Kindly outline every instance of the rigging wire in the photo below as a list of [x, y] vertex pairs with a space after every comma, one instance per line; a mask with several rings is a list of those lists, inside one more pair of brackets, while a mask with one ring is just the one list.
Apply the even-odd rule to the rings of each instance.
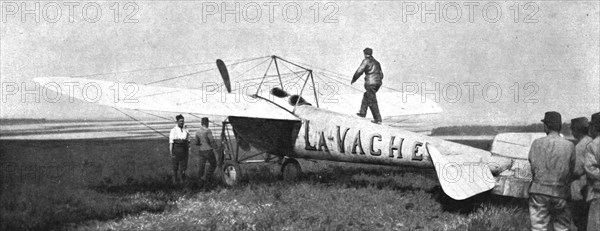
[[226, 61], [229, 62], [233, 62], [235, 63], [229, 64], [229, 67], [232, 69], [236, 68], [236, 65], [238, 65], [242, 63], [253, 61], [265, 58], [269, 58], [272, 56], [260, 56], [262, 57], [250, 58], [242, 59], [230, 60]]
[[350, 85], [337, 79], [338, 78], [333, 78], [327, 74], [321, 72], [320, 74], [322, 74], [320, 75], [316, 75], [319, 77], [322, 75], [322, 76], [331, 80], [333, 80], [337, 82], [341, 83], [341, 84], [351, 88], [352, 89], [360, 92], [364, 91], [352, 85]]
[[269, 58], [270, 59], [266, 59], [262, 62], [247, 70], [239, 75], [235, 77], [236, 79], [247, 73], [252, 70], [265, 63], [271, 59]]
[[[106, 75], [121, 74], [139, 72], [155, 70], [167, 69], [174, 68], [178, 68], [191, 66], [195, 66], [213, 64], [216, 62], [212, 61], [210, 62], [203, 62], [187, 64], [177, 65], [170, 65], [159, 67], [153, 67], [149, 68], [137, 69], [122, 71], [111, 72], [99, 73], [85, 75], [81, 75], [71, 76], [72, 77], [84, 78], [86, 77], [99, 76]], [[232, 61], [238, 62], [241, 60], [247, 60], [256, 59], [254, 58], [245, 58], [241, 59], [229, 60]], [[265, 56], [256, 58], [257, 59], [261, 58], [270, 57], [271, 56]]]
[[[333, 77], [344, 80], [346, 80], [344, 77], [345, 75], [335, 72], [329, 70], [316, 67], [306, 64], [298, 62], [299, 64], [303, 65], [316, 69], [320, 70], [324, 72], [329, 72], [332, 76]], [[387, 89], [393, 91], [402, 93], [402, 91], [394, 88], [382, 85], [381, 88]]]
[[[255, 77], [253, 78], [240, 80], [236, 82], [245, 82], [249, 81], [262, 79], [264, 77]], [[280, 75], [288, 75], [295, 74], [303, 72], [306, 72], [304, 71], [298, 71], [300, 72], [284, 73]], [[275, 77], [278, 75], [274, 74], [272, 75], [266, 75], [266, 77]]]
[[164, 119], [168, 121], [173, 122], [173, 119], [162, 116], [156, 115], [152, 113], [147, 112], [142, 110], [136, 109], [133, 110], [144, 113], [149, 115], [154, 116], [158, 118]]
[[[364, 91], [360, 89], [355, 87], [350, 84], [345, 83], [346, 79], [342, 77], [345, 75], [338, 73], [325, 69], [321, 68], [311, 65], [299, 62], [294, 62], [292, 63], [297, 63], [301, 65], [306, 66], [312, 69], [319, 70], [320, 70], [319, 74], [328, 79], [330, 79], [340, 83], [343, 85], [347, 86], [357, 91], [361, 92]], [[322, 77], [321, 80], [323, 80]]]
[[[201, 98], [189, 100], [184, 102], [177, 103], [177, 105], [182, 105], [192, 103], [194, 102], [203, 100], [202, 96]], [[282, 77], [282, 79], [290, 79], [295, 77], [293, 76], [289, 75], [291, 76]], [[248, 88], [260, 84], [251, 84], [253, 85], [249, 85], [243, 86]], [[264, 81], [263, 83], [260, 85], [264, 85]], [[257, 88], [259, 87], [256, 88], [259, 90], [261, 90]], [[250, 96], [249, 94], [248, 96]]]
[[313, 69], [318, 70], [325, 72], [330, 72], [328, 73], [341, 77], [347, 76], [346, 75], [335, 72], [325, 69], [321, 68], [311, 65], [303, 63], [298, 62], [299, 64], [307, 66]]
[[[335, 80], [345, 85], [352, 87], [352, 86], [340, 80], [346, 80], [346, 78], [344, 78], [345, 75], [335, 72], [325, 69], [321, 68], [311, 65], [299, 62], [294, 62], [308, 67], [309, 67], [316, 70], [320, 70], [323, 75], [328, 78], [333, 79], [337, 79]], [[385, 86], [382, 86], [382, 89], [383, 88], [398, 92], [403, 92], [397, 89]], [[362, 91], [362, 90], [357, 89], [353, 87], [353, 88], [357, 90]]]
[[205, 62], [207, 63], [198, 63], [183, 65], [168, 66], [151, 68], [138, 69], [123, 71], [112, 72], [100, 73], [84, 75], [72, 76], [71, 77], [85, 78], [86, 77], [99, 76], [106, 75], [121, 74], [130, 73], [147, 71], [156, 70], [185, 67], [189, 66], [202, 65], [211, 64], [215, 62], [209, 62], [211, 63]]
[[[196, 72], [186, 74], [173, 77], [159, 80], [143, 84], [146, 85], [162, 82], [168, 81], [185, 77], [202, 73], [207, 72], [212, 70], [216, 70], [218, 68], [214, 67], [216, 68], [212, 68], [203, 70]], [[243, 60], [229, 65], [232, 65], [230, 66], [236, 65], [247, 62], [249, 62], [264, 58], [265, 57], [257, 57], [259, 58], [241, 59]]]
[[[138, 109], [134, 109], [135, 111], [150, 115], [152, 116], [166, 120], [170, 122], [172, 122], [174, 121], [170, 118], [166, 118], [168, 117], [161, 116]], [[167, 136], [157, 130], [150, 127], [149, 126], [148, 124], [145, 124], [142, 122], [127, 114], [120, 110], [117, 110], [124, 114], [128, 116], [128, 117], [141, 123], [147, 127], [160, 134], [167, 138], [169, 138]], [[191, 116], [198, 118], [202, 118], [200, 117], [199, 117], [193, 113], [179, 113], [182, 114], [186, 114], [193, 115]], [[220, 126], [221, 125], [217, 123], [212, 121], [208, 121], [212, 124], [216, 126]], [[189, 122], [185, 125], [188, 127], [194, 128], [197, 126], [191, 126]]]
[[130, 115], [115, 107], [111, 107], [125, 115], [131, 119], [135, 120], [136, 121], [150, 129], [166, 138], [168, 138], [170, 137], [153, 128], [147, 124], [142, 121], [139, 120]]
[[[210, 123], [216, 126], [220, 126], [222, 125], [211, 120], [209, 120], [209, 124]], [[201, 119], [203, 117], [198, 117], [200, 116], [193, 114], [195, 113], [188, 113], [194, 117], [199, 118], [197, 119]]]
[[137, 97], [138, 99], [141, 98], [149, 97], [154, 96], [163, 95], [172, 93], [181, 91], [179, 90], [171, 90], [173, 91], [160, 92], [146, 95], [142, 95]]
[[[265, 81], [260, 85], [267, 87], [273, 86], [270, 84], [274, 83], [279, 86], [280, 85], [278, 81], [270, 80], [266, 81]], [[295, 76], [290, 75], [286, 75], [281, 78], [283, 82], [286, 82], [295, 78]], [[246, 84], [242, 87], [250, 87], [255, 86], [260, 84], [258, 83], [254, 83], [252, 84]], [[268, 82], [268, 86], [267, 84]]]
[[[290, 72], [294, 73], [298, 79], [298, 81], [297, 79], [294, 83], [294, 85], [297, 85], [299, 81], [303, 80], [302, 79], [302, 76], [301, 76], [297, 74], [299, 72], [294, 72], [290, 67], [285, 64], [285, 62], [281, 62], [283, 66], [287, 68]], [[302, 73], [307, 72], [306, 70], [303, 70]]]
[[176, 79], [185, 77], [202, 73], [207, 72], [213, 70], [215, 70], [215, 68], [209, 68], [211, 69], [207, 69], [191, 73], [186, 74], [173, 77], [159, 80], [149, 82], [144, 84], [145, 85], [155, 84], [156, 83], [168, 81]]

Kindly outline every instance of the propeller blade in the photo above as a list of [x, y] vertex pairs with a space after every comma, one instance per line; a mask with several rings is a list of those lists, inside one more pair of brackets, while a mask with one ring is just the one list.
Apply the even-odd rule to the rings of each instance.
[[216, 62], [218, 68], [225, 85], [226, 89], [227, 89], [228, 93], [231, 93], [231, 85], [228, 71], [225, 64], [221, 59], [217, 59]]

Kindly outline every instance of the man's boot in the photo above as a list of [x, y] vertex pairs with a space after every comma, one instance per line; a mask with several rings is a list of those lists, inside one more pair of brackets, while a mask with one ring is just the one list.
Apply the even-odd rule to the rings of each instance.
[[363, 95], [363, 96], [359, 112], [355, 114], [357, 114], [357, 116], [362, 117], [366, 117], [368, 105], [367, 93], [365, 92]]

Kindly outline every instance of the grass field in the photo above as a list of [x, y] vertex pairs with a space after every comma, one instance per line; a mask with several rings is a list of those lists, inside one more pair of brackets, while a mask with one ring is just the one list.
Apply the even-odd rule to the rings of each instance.
[[[487, 194], [482, 194], [464, 201], [454, 201], [446, 196], [438, 185], [433, 171], [425, 169], [391, 167], [327, 162], [300, 161], [305, 173], [298, 182], [284, 182], [279, 180], [279, 165], [257, 164], [243, 166], [246, 179], [239, 187], [229, 188], [220, 185], [206, 186], [197, 185], [197, 158], [192, 154], [187, 172], [192, 175], [189, 185], [171, 185], [166, 142], [162, 140], [43, 140], [32, 141], [18, 140], [9, 141], [2, 140], [0, 152], [1, 174], [1, 190], [0, 229], [5, 230], [128, 230], [132, 229], [203, 230], [526, 230], [528, 226], [526, 201]], [[490, 141], [470, 141], [470, 145], [485, 147]]]

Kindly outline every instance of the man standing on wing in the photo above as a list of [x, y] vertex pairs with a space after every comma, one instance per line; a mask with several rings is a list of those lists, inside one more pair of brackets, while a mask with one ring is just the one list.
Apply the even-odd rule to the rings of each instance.
[[529, 153], [529, 161], [531, 165], [532, 175], [532, 181], [529, 191], [529, 210], [531, 222], [531, 230], [548, 230], [551, 219], [553, 223], [554, 230], [569, 230], [572, 224], [570, 210], [567, 204], [567, 200], [570, 196], [570, 187], [571, 175], [575, 162], [575, 148], [572, 142], [571, 142], [560, 136], [561, 124], [561, 115], [557, 112], [546, 112], [543, 120], [544, 128], [547, 136], [534, 140]]
[[372, 114], [374, 119], [372, 122], [379, 124], [382, 122], [382, 119], [379, 111], [376, 93], [378, 91], [382, 84], [383, 75], [380, 63], [372, 56], [373, 52], [372, 48], [365, 48], [363, 51], [365, 58], [355, 73], [351, 82], [351, 84], [357, 81], [360, 76], [364, 73], [365, 75], [365, 81], [364, 86], [366, 91], [363, 96], [360, 111], [356, 114], [360, 117], [366, 117], [367, 107], [370, 108]]

